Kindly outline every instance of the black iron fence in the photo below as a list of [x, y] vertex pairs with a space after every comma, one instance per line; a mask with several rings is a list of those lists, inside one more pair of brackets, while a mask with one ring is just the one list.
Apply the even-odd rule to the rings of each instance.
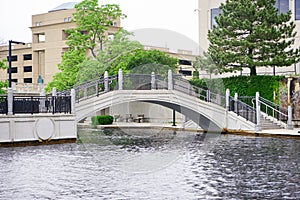
[[8, 112], [8, 106], [7, 97], [5, 96], [0, 96], [0, 114], [7, 114]]
[[234, 97], [229, 97], [229, 111], [231, 111], [244, 118], [247, 120], [251, 121], [251, 122], [256, 124], [257, 122], [256, 109], [241, 101], [237, 99], [232, 98]]
[[26, 114], [47, 113], [53, 113], [51, 114], [60, 113], [71, 113], [71, 96], [57, 96], [41, 97], [33, 96], [29, 97], [21, 96], [16, 96], [14, 97], [13, 98], [13, 114]]

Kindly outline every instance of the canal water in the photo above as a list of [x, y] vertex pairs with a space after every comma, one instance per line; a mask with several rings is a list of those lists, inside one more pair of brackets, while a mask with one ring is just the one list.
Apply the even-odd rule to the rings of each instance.
[[72, 143], [52, 145], [0, 148], [0, 200], [13, 199], [115, 199], [125, 200], [142, 199], [148, 200], [153, 199], [251, 199], [300, 199], [300, 139], [257, 137], [186, 132], [152, 129], [124, 129], [106, 130], [80, 129], [79, 134], [79, 139], [77, 143]]

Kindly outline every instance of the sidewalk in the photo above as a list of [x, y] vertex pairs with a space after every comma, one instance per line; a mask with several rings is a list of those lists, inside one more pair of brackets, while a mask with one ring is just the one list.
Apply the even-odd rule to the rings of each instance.
[[[176, 124], [176, 126], [172, 126], [172, 124], [162, 123], [143, 123], [123, 122], [115, 122], [111, 125], [98, 125], [97, 127], [98, 129], [113, 128], [147, 128], [164, 129], [162, 128], [168, 129], [177, 130], [181, 130], [183, 129], [182, 124]], [[277, 129], [263, 130], [258, 132], [238, 131], [229, 132], [228, 134], [239, 134], [243, 135], [243, 134], [247, 135], [260, 136], [272, 136], [277, 137], [275, 136], [286, 137], [299, 137], [300, 139], [300, 128], [294, 128], [293, 130], [281, 129]], [[187, 131], [192, 131], [203, 132], [203, 130], [198, 128], [190, 127], [185, 127], [184, 130]], [[90, 128], [91, 124], [86, 123], [84, 124], [78, 124], [78, 127], [85, 128]]]
[[294, 128], [293, 130], [281, 129], [267, 130], [263, 130], [256, 133], [256, 134], [263, 135], [281, 136], [285, 136], [290, 137], [288, 136], [295, 137], [300, 137], [300, 128]]

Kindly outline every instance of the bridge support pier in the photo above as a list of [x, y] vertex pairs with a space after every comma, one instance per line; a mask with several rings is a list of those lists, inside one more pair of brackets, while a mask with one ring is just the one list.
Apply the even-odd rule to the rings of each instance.
[[176, 126], [176, 112], [177, 111], [173, 110], [173, 122], [172, 126]]

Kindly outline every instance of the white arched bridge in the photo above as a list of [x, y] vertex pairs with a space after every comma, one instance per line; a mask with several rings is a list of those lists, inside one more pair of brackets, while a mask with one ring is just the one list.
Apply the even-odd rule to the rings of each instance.
[[[175, 110], [193, 121], [206, 131], [221, 131], [228, 130], [237, 131], [241, 130], [250, 131], [258, 131], [265, 128], [272, 128], [287, 127], [288, 116], [287, 111], [266, 103], [259, 95], [251, 99], [255, 105], [251, 106], [241, 101], [236, 95], [235, 99], [231, 97], [228, 89], [226, 95], [222, 95], [213, 93], [207, 88], [203, 87], [201, 88], [193, 86], [186, 80], [177, 75], [174, 75], [170, 70], [166, 75], [146, 74], [133, 74], [123, 75], [121, 69], [118, 75], [109, 77], [107, 73], [100, 79], [82, 84], [73, 89], [71, 93], [75, 96], [73, 104], [76, 116], [76, 121], [78, 122], [98, 111], [120, 104], [132, 102], [144, 102], [156, 104]], [[265, 113], [260, 110], [264, 109]]]
[[292, 112], [291, 107], [287, 110], [280, 107], [260, 97], [258, 93], [255, 97], [245, 98], [249, 100], [247, 104], [244, 98], [236, 96], [231, 98], [229, 89], [224, 95], [214, 93], [207, 88], [194, 86], [180, 76], [172, 74], [171, 70], [162, 75], [150, 74], [123, 74], [120, 70], [117, 76], [108, 76], [107, 71], [104, 76], [95, 80], [84, 83], [67, 92], [57, 92], [54, 88], [51, 95], [40, 94], [42, 96], [22, 96], [14, 95], [12, 88], [9, 88], [6, 96], [0, 96], [0, 147], [2, 143], [26, 142], [31, 141], [73, 139], [77, 139], [77, 123], [86, 118], [101, 110], [126, 103], [135, 102], [144, 102], [160, 105], [169, 108], [173, 110], [173, 123], [175, 111], [179, 112], [188, 119], [193, 121], [202, 128], [207, 131], [246, 131], [257, 132], [263, 129], [286, 128], [292, 128]]

